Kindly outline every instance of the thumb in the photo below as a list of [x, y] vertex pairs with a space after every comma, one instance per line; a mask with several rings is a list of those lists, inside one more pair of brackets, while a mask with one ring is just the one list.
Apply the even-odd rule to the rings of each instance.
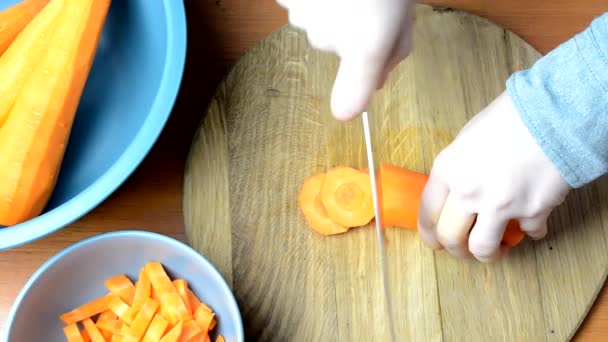
[[384, 64], [365, 58], [343, 58], [340, 64], [336, 77], [331, 96], [331, 109], [335, 118], [339, 120], [349, 120], [354, 118], [364, 111], [368, 105], [380, 79], [384, 68]]

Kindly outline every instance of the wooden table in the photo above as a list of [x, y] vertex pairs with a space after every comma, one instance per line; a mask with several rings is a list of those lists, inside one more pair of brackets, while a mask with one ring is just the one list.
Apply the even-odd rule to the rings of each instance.
[[[158, 232], [184, 240], [184, 226], [182, 214], [182, 190], [184, 165], [192, 137], [206, 105], [217, 84], [229, 66], [233, 62], [257, 41], [286, 22], [286, 13], [271, 0], [185, 0], [189, 25], [189, 45], [185, 77], [174, 112], [159, 141], [145, 161], [123, 186], [99, 207], [80, 220], [53, 235], [13, 250], [0, 252], [0, 334], [14, 299], [31, 274], [47, 259], [67, 246], [85, 238], [105, 232], [124, 229], [143, 229]], [[608, 3], [604, 0], [580, 0], [575, 2], [567, 0], [540, 0], [532, 2], [525, 0], [426, 0], [421, 2], [463, 9], [486, 17], [518, 34], [544, 53], [586, 27], [592, 18], [608, 10]], [[608, 341], [608, 292], [605, 287], [575, 338], [582, 341]]]

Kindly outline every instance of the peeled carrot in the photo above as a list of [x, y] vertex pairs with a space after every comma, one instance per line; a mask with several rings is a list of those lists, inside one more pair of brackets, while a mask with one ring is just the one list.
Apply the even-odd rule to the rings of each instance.
[[67, 325], [63, 328], [64, 335], [66, 336], [68, 342], [84, 342], [83, 338], [78, 327], [76, 323], [72, 323]]
[[182, 321], [179, 321], [170, 331], [161, 338], [160, 342], [177, 342], [182, 331], [182, 327], [183, 325]]
[[159, 302], [151, 298], [148, 298], [143, 305], [125, 334], [124, 337], [127, 341], [140, 341], [143, 337], [160, 304]]
[[190, 300], [188, 296], [187, 289], [188, 286], [186, 281], [183, 279], [177, 279], [172, 282], [183, 301], [187, 309], [190, 314], [194, 314], [191, 307]]
[[91, 342], [105, 342], [105, 339], [95, 324], [91, 319], [92, 318], [86, 318], [83, 322], [84, 327], [86, 330], [90, 338]]
[[158, 262], [150, 262], [146, 264], [145, 269], [146, 274], [155, 292], [159, 294], [161, 304], [169, 310], [166, 314], [170, 324], [175, 324], [179, 321], [187, 320], [192, 318], [191, 314], [188, 310], [183, 300], [165, 271], [162, 265]]
[[320, 234], [325, 235], [329, 235], [338, 234], [346, 232], [348, 228], [336, 223], [330, 219], [324, 206], [321, 200], [321, 189], [326, 177], [324, 173], [319, 173], [305, 180], [301, 188], [298, 199], [300, 207], [309, 226]]
[[76, 323], [105, 311], [108, 307], [108, 303], [116, 296], [109, 294], [105, 296], [100, 297], [89, 302], [68, 312], [61, 315], [60, 318], [64, 323], [68, 325], [74, 323]]
[[154, 316], [142, 340], [144, 342], [154, 342], [159, 341], [162, 337], [169, 324], [169, 322], [159, 314], [157, 312]]
[[132, 303], [135, 291], [135, 287], [131, 281], [123, 274], [107, 279], [104, 283], [107, 289], [112, 293], [118, 296], [127, 304], [131, 305]]
[[223, 336], [221, 335], [217, 337], [216, 342], [225, 342], [225, 340]]
[[7, 8], [0, 12], [0, 33], [0, 56], [5, 52], [18, 36], [44, 7], [48, 2], [48, 0], [25, 0], [8, 8]]
[[146, 299], [150, 297], [151, 285], [149, 280], [143, 268], [140, 272], [138, 280], [136, 284], [132, 306], [135, 310], [139, 310], [146, 300]]
[[[7, 226], [14, 225], [35, 217], [44, 209], [53, 190], [68, 140], [73, 121], [95, 54], [98, 43], [111, 0], [65, 0], [65, 5], [44, 54], [38, 56], [39, 60], [17, 97], [4, 123], [0, 129], [0, 165], [5, 165], [0, 170], [0, 224]], [[58, 2], [63, 0], [51, 0], [50, 4]]]
[[182, 331], [178, 339], [178, 342], [187, 342], [197, 338], [203, 333], [203, 331], [195, 321], [191, 320], [183, 323]]
[[327, 171], [321, 190], [321, 200], [331, 220], [344, 227], [358, 227], [368, 224], [374, 216], [374, 211], [369, 176], [365, 173], [349, 167], [336, 167]]
[[[119, 334], [124, 323], [122, 321], [118, 320], [111, 320], [99, 319], [97, 320], [96, 325], [101, 332], [105, 339], [108, 339], [108, 336], [113, 336], [111, 335]], [[103, 333], [107, 333], [107, 335], [105, 334]]]
[[194, 315], [194, 319], [198, 324], [201, 328], [201, 329], [205, 331], [209, 331], [212, 330], [210, 327], [212, 321], [215, 315], [214, 313], [210, 313], [205, 310], [201, 307], [199, 307], [195, 313]]

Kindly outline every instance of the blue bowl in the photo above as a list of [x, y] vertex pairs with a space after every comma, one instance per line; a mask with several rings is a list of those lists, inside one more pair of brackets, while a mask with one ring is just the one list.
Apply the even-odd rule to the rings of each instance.
[[[228, 342], [244, 341], [243, 325], [236, 300], [220, 273], [203, 257], [188, 246], [174, 239], [154, 233], [138, 231], [124, 231], [104, 234], [84, 240], [69, 247], [47, 261], [30, 278], [18, 296], [8, 316], [5, 333], [2, 341], [26, 341], [65, 342], [65, 337], [62, 331], [64, 324], [59, 319], [59, 315], [109, 292], [103, 284], [106, 279], [119, 274], [124, 274], [132, 280], [138, 277], [139, 271], [147, 262], [154, 261], [161, 262], [172, 279], [184, 278], [194, 293], [216, 313], [217, 325], [211, 338], [215, 341], [216, 334], [222, 334]], [[31, 322], [36, 322], [34, 330]]]
[[[132, 173], [142, 161], [156, 141], [171, 113], [181, 82], [185, 61], [187, 39], [185, 9], [182, 0], [114, 0], [110, 9], [91, 72], [82, 96], [54, 193], [44, 212], [38, 217], [18, 225], [4, 228], [0, 227], [0, 250], [15, 247], [43, 237], [68, 225], [92, 210], [116, 190]], [[20, 0], [0, 0], [0, 10], [12, 5]]]

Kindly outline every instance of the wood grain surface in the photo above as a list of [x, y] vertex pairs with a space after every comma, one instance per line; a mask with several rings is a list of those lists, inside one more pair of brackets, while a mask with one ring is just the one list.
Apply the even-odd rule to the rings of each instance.
[[[17, 294], [30, 275], [47, 259], [67, 246], [81, 239], [109, 231], [135, 228], [153, 231], [184, 239], [184, 226], [182, 214], [182, 195], [185, 160], [198, 123], [218, 83], [231, 64], [258, 41], [285, 23], [287, 15], [273, 0], [185, 0], [188, 19], [189, 46], [184, 81], [174, 112], [160, 139], [146, 160], [118, 191], [91, 213], [59, 232], [31, 244], [12, 250], [0, 252], [0, 332], [4, 330], [6, 316]], [[601, 0], [540, 0], [536, 1], [516, 0], [434, 0], [436, 4], [465, 9], [488, 18], [520, 35], [543, 54], [585, 27], [593, 17], [608, 10], [608, 2]], [[608, 341], [608, 293], [604, 289], [576, 336], [577, 341]], [[605, 201], [596, 191], [593, 198]]]
[[[219, 86], [195, 140], [186, 169], [184, 207], [188, 241], [216, 264], [231, 283], [244, 316], [247, 335], [252, 340], [300, 341], [319, 340], [388, 340], [388, 335], [375, 233], [372, 229], [357, 229], [335, 237], [323, 238], [309, 230], [297, 206], [297, 194], [304, 178], [340, 164], [360, 168], [366, 167], [362, 128], [358, 120], [347, 123], [338, 122], [330, 116], [328, 98], [337, 69], [336, 57], [311, 49], [304, 34], [286, 27], [264, 39], [242, 58]], [[388, 230], [391, 280], [399, 340], [430, 341], [471, 339], [477, 341], [563, 341], [572, 337], [605, 280], [608, 265], [602, 216], [608, 213], [591, 205], [607, 194], [597, 184], [578, 192], [551, 219], [551, 234], [541, 243], [526, 242], [501, 264], [489, 265], [454, 259], [444, 252], [432, 253], [410, 230]], [[529, 67], [541, 55], [518, 37], [483, 19], [463, 12], [439, 10], [426, 5], [417, 6], [414, 52], [393, 74], [371, 106], [377, 159], [428, 174], [434, 157], [453, 139], [462, 126], [504, 89], [505, 79], [515, 70]], [[583, 229], [586, 234], [572, 234]]]

